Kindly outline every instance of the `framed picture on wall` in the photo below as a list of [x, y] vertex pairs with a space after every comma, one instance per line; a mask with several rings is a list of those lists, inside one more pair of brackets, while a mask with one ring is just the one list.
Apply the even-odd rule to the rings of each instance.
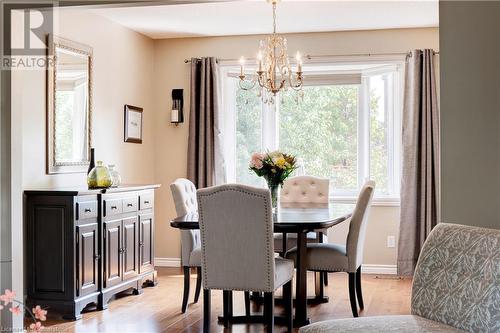
[[134, 143], [142, 143], [142, 135], [143, 109], [139, 107], [128, 105], [124, 105], [124, 141]]

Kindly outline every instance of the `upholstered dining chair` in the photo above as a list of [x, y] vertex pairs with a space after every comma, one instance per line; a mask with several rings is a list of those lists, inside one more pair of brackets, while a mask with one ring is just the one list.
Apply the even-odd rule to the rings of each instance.
[[[352, 313], [354, 317], [358, 317], [358, 313], [356, 301], [356, 294], [360, 309], [364, 308], [361, 285], [361, 264], [362, 264], [365, 235], [370, 207], [375, 187], [375, 182], [369, 180], [363, 187], [359, 195], [353, 214], [351, 218], [346, 242], [346, 246], [335, 244], [319, 243], [307, 244], [307, 252], [306, 261], [307, 269], [312, 271], [327, 272], [347, 272], [349, 276], [349, 294]], [[296, 257], [296, 247], [287, 252], [286, 257], [295, 261]]]
[[[198, 301], [201, 289], [201, 252], [199, 236], [199, 230], [181, 230], [181, 263], [183, 268], [184, 278], [184, 288], [182, 306], [182, 312], [185, 313], [188, 303], [190, 288], [190, 274], [191, 268], [197, 268], [197, 278], [195, 295], [194, 300], [194, 304]], [[196, 186], [188, 179], [180, 178], [170, 185], [171, 192], [174, 200], [177, 216], [182, 216], [190, 213], [197, 212]]]
[[[225, 326], [228, 326], [232, 315], [232, 291], [257, 292], [264, 292], [264, 314], [263, 319], [268, 332], [272, 332], [274, 323], [274, 291], [282, 286], [285, 303], [288, 330], [292, 331], [292, 279], [294, 267], [292, 261], [275, 256], [273, 242], [273, 224], [270, 192], [266, 189], [256, 188], [243, 185], [230, 184], [197, 190], [198, 201], [202, 256], [202, 268], [204, 296], [204, 332], [208, 332], [210, 325], [210, 291], [214, 289], [223, 290]], [[246, 316], [249, 317], [248, 308]]]
[[[310, 204], [328, 204], [329, 198], [330, 179], [304, 175], [292, 177], [285, 181], [280, 196], [280, 202], [284, 204], [295, 204], [299, 203]], [[275, 250], [283, 255], [287, 250], [297, 246], [297, 234], [285, 234], [277, 233], [274, 237]], [[326, 243], [328, 242], [326, 229], [321, 231], [307, 233], [307, 243]], [[328, 276], [326, 271], [323, 275], [324, 284], [328, 286]], [[286, 239], [284, 243], [283, 240], [284, 235]]]
[[[328, 204], [329, 196], [329, 179], [320, 178], [311, 176], [296, 176], [285, 181], [280, 195], [280, 203], [285, 204]], [[286, 248], [283, 248], [283, 234], [275, 234], [274, 239], [275, 250], [284, 254], [289, 249], [296, 246], [296, 234], [286, 234]], [[307, 234], [307, 242], [327, 242], [325, 232], [311, 232]]]

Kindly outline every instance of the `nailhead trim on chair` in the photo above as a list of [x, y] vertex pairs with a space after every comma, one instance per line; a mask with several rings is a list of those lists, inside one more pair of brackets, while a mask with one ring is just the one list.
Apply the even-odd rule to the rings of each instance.
[[[206, 197], [214, 195], [221, 192], [234, 191], [243, 193], [264, 199], [265, 207], [265, 213], [268, 217], [268, 207], [270, 206], [269, 197], [257, 194], [240, 189], [230, 185], [224, 185], [216, 191], [208, 194], [198, 194], [199, 221], [203, 221], [202, 206], [200, 198], [202, 196]], [[206, 275], [206, 259], [205, 254], [206, 250], [205, 245], [206, 242], [205, 235], [202, 225], [204, 224], [200, 222], [200, 226], [202, 241], [202, 257], [203, 263], [202, 268], [203, 276], [203, 280], [207, 285], [209, 280]], [[274, 274], [271, 274], [271, 270], [267, 270], [267, 278], [268, 290], [251, 290], [254, 291], [271, 292], [275, 290], [274, 285]], [[274, 242], [269, 242], [269, 239], [266, 240], [268, 252], [267, 259], [267, 267], [271, 267], [271, 259], [274, 261], [274, 256], [270, 257], [269, 253], [273, 254], [274, 250], [272, 246], [274, 246]], [[209, 288], [212, 289], [232, 290], [239, 291], [247, 291], [240, 289], [216, 288]], [[273, 233], [270, 229], [267, 223], [266, 228], [267, 233], [273, 235]], [[272, 263], [274, 266], [274, 262]]]

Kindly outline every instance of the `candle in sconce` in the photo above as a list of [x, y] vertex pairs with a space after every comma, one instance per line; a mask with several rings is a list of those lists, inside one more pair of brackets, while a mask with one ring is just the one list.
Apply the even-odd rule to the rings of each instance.
[[178, 123], [179, 121], [179, 110], [175, 109], [172, 109], [171, 112], [171, 123]]

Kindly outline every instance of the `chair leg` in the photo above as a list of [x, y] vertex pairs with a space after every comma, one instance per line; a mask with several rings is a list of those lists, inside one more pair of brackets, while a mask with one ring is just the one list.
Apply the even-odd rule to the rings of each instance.
[[287, 331], [290, 333], [293, 331], [293, 309], [292, 290], [292, 279], [283, 286], [283, 295], [285, 310], [286, 315]]
[[[316, 232], [317, 242], [319, 243], [323, 243], [324, 241], [323, 237], [324, 239], [323, 231], [319, 231], [321, 232]], [[326, 271], [321, 273], [323, 276], [323, 282], [324, 286], [328, 286], [328, 271], [327, 273]]]
[[210, 325], [211, 305], [211, 299], [210, 290], [208, 289], [204, 289], [203, 294], [203, 299], [204, 297], [203, 304], [203, 332], [205, 333], [209, 333], [210, 329]]
[[355, 272], [349, 272], [349, 295], [352, 313], [354, 317], [358, 317], [358, 313], [357, 309], [356, 298], [355, 286], [356, 274]]
[[274, 323], [274, 292], [265, 292], [264, 295], [264, 317], [266, 329], [266, 333], [267, 332], [273, 333]]
[[182, 309], [182, 313], [185, 313], [188, 305], [189, 294], [190, 284], [190, 267], [185, 266], [183, 267], [184, 275], [184, 289], [183, 296]]
[[314, 272], [315, 282], [315, 294], [317, 298], [323, 298], [324, 296], [324, 279], [323, 281], [324, 276], [324, 272]]
[[280, 254], [281, 257], [284, 258], [287, 251], [287, 233], [283, 233], [282, 238], [282, 250]]
[[202, 274], [201, 267], [197, 267], [197, 278], [195, 294], [194, 303], [196, 303], [198, 302], [201, 290], [202, 278]]
[[362, 293], [361, 282], [361, 266], [357, 269], [356, 276], [356, 293], [359, 306], [360, 310], [362, 310], [364, 309], [364, 305]]
[[244, 292], [245, 306], [245, 314], [248, 319], [250, 316], [250, 292], [246, 291]]
[[224, 290], [223, 293], [223, 315], [224, 320], [223, 322], [225, 328], [229, 327], [231, 318], [233, 313], [232, 295], [232, 291]]

